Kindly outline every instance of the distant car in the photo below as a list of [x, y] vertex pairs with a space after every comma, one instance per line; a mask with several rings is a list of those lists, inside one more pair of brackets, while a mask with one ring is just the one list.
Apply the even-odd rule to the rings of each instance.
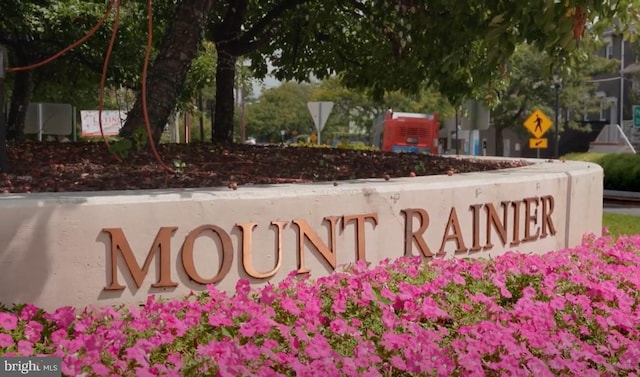
[[245, 140], [244, 144], [255, 145], [256, 145], [256, 139], [254, 137], [250, 137], [248, 138], [246, 139], [248, 140]]

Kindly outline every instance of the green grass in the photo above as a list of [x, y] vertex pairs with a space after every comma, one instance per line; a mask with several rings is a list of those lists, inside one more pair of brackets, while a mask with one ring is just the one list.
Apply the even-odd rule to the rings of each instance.
[[610, 213], [605, 212], [603, 215], [603, 226], [607, 228], [610, 236], [616, 237], [622, 235], [629, 235], [640, 234], [640, 216], [627, 215]]

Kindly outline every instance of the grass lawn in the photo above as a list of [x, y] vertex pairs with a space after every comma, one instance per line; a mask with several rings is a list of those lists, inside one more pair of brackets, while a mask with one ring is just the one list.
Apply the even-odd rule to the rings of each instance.
[[603, 226], [607, 228], [611, 236], [628, 235], [640, 234], [640, 216], [627, 215], [610, 213], [605, 212], [603, 215]]

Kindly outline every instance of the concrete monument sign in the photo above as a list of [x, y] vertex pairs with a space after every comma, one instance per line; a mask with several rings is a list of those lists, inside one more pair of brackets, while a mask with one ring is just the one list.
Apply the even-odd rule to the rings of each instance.
[[585, 162], [539, 162], [535, 164], [521, 168], [460, 175], [343, 182], [335, 186], [331, 183], [242, 187], [235, 191], [226, 189], [56, 193], [0, 196], [0, 303], [28, 302], [50, 309], [62, 305], [105, 305], [144, 302], [149, 293], [178, 298], [213, 283], [222, 290], [233, 291], [238, 278], [248, 279], [255, 286], [277, 282], [292, 272], [318, 277], [331, 273], [340, 266], [362, 260], [376, 264], [383, 259], [414, 255], [426, 258], [493, 257], [510, 250], [540, 253], [580, 244], [584, 233], [601, 233], [602, 168]]

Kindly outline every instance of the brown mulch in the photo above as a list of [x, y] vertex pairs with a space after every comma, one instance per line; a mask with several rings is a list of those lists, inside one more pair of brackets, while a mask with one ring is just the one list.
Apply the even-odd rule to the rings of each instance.
[[527, 165], [521, 161], [485, 161], [412, 154], [398, 154], [370, 151], [324, 148], [307, 148], [287, 146], [222, 145], [204, 144], [161, 144], [157, 149], [162, 160], [174, 173], [162, 168], [150, 151], [145, 150], [130, 156], [120, 163], [103, 143], [89, 143], [27, 142], [20, 144], [9, 144], [10, 171], [6, 174], [0, 174], [0, 191], [7, 193], [123, 190], [144, 189], [227, 187], [231, 189], [241, 188], [245, 185], [282, 183], [337, 182], [344, 180], [374, 178], [383, 180], [409, 176], [444, 175], [501, 169]]

